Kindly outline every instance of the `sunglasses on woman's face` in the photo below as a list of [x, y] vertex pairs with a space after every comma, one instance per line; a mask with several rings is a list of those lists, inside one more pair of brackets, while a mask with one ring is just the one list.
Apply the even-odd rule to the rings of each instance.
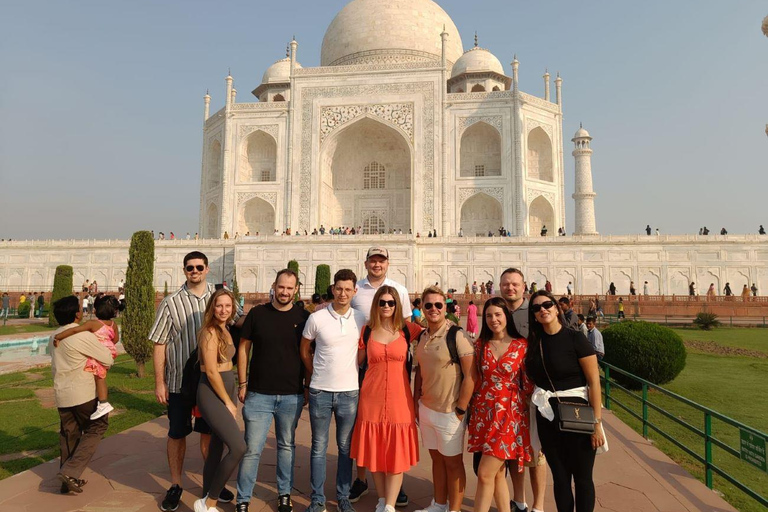
[[442, 310], [444, 304], [439, 302], [435, 303], [432, 303], [428, 302], [424, 304], [424, 309], [426, 310], [430, 310], [434, 307], [438, 310]]
[[396, 305], [396, 301], [394, 300], [379, 300], [379, 307], [384, 307], [386, 306], [390, 308], [394, 308]]
[[550, 300], [551, 301], [547, 301], [537, 304], [531, 305], [531, 309], [534, 313], [538, 313], [539, 312], [543, 309], [547, 309], [548, 310], [554, 307], [555, 303], [554, 302]]
[[185, 268], [186, 272], [192, 273], [195, 269], [199, 272], [203, 272], [205, 270], [205, 266], [203, 265], [196, 265], [198, 266], [191, 265], [187, 265]]

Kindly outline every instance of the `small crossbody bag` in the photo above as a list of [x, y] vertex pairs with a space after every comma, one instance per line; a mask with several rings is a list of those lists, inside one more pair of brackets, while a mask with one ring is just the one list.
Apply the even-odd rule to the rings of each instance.
[[[596, 422], [595, 418], [594, 411], [590, 405], [563, 401], [556, 395], [558, 403], [558, 407], [559, 427], [560, 431], [591, 435], [595, 433], [595, 426]], [[554, 392], [556, 392], [554, 385], [548, 372], [544, 360], [543, 346], [540, 338], [539, 342], [542, 361], [542, 365]]]

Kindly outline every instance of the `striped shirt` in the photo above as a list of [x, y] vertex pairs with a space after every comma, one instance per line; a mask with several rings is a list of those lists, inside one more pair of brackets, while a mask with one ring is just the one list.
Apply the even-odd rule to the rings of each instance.
[[[185, 283], [180, 289], [164, 298], [157, 311], [155, 320], [148, 338], [157, 345], [166, 345], [165, 378], [169, 393], [180, 393], [183, 369], [191, 353], [198, 345], [197, 334], [202, 326], [205, 309], [209, 299], [215, 291], [215, 284], [207, 283], [205, 294], [199, 297], [190, 292]], [[237, 310], [236, 319], [242, 315], [242, 309], [236, 304]]]

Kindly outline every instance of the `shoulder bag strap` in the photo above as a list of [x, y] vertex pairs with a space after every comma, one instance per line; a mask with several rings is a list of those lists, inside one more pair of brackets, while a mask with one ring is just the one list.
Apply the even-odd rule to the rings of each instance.
[[555, 394], [556, 400], [557, 398], [558, 403], [562, 403], [559, 396], [556, 393], [556, 389], [546, 368], [545, 359], [543, 348], [542, 338], [539, 336], [539, 342], [540, 350], [542, 361], [542, 365], [549, 381], [552, 387], [552, 390]]

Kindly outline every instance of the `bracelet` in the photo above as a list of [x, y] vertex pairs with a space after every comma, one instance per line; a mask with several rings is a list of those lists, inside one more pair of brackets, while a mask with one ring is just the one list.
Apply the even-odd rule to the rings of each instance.
[[238, 389], [242, 389], [248, 386], [247, 382], [243, 383], [242, 383], [238, 385]]
[[467, 411], [464, 409], [459, 408], [461, 407], [456, 406], [454, 410], [456, 414], [457, 414], [461, 416], [465, 415]]

